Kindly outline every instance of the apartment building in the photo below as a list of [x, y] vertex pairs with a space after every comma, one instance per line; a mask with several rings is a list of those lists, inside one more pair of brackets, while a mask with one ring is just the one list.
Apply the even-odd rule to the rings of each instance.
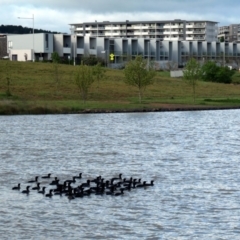
[[222, 26], [218, 28], [218, 38], [220, 41], [222, 40], [226, 42], [229, 42], [240, 41], [240, 24], [232, 24], [228, 26]]
[[[186, 64], [189, 59], [193, 57], [202, 62], [204, 61], [211, 60], [218, 62], [221, 64], [238, 65], [237, 63], [240, 62], [240, 43], [232, 42], [224, 42], [214, 41], [210, 42], [206, 41], [198, 41], [194, 40], [190, 41], [185, 40], [179, 41], [164, 40], [149, 38], [135, 38], [123, 37], [119, 38], [105, 37], [99, 37], [85, 36], [66, 34], [51, 34], [46, 37], [46, 34], [36, 34], [35, 39], [34, 49], [32, 49], [32, 34], [28, 34], [24, 35], [14, 35], [8, 36], [8, 43], [11, 43], [11, 47], [8, 50], [10, 60], [23, 61], [32, 60], [31, 54], [33, 53], [36, 60], [50, 60], [52, 51], [58, 52], [59, 56], [69, 59], [78, 60], [79, 63], [83, 56], [93, 56], [102, 58], [109, 67], [117, 68], [122, 66], [129, 60], [134, 58], [138, 55], [141, 55], [145, 58], [162, 65], [168, 62], [174, 62], [178, 66], [182, 66]], [[26, 54], [27, 54], [29, 58], [26, 59]], [[45, 42], [47, 38], [49, 42]]]
[[161, 40], [172, 40], [181, 41], [185, 40], [194, 41], [217, 41], [217, 33], [218, 29], [217, 24], [219, 23], [212, 21], [190, 21], [177, 19], [170, 21], [136, 21], [112, 22], [108, 21], [98, 22], [88, 22], [82, 23], [70, 24], [72, 32], [77, 35], [87, 36], [94, 37], [109, 37], [132, 38], [153, 38]]

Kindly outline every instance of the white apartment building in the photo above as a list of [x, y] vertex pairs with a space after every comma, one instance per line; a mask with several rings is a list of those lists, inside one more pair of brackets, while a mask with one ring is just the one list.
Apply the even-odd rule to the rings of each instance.
[[[106, 63], [109, 67], [121, 67], [128, 61], [134, 58], [138, 55], [141, 55], [145, 58], [163, 65], [167, 62], [174, 62], [176, 65], [181, 66], [185, 65], [188, 60], [193, 57], [201, 61], [213, 60], [221, 64], [238, 65], [240, 62], [240, 43], [232, 42], [222, 42], [214, 41], [210, 42], [204, 41], [186, 41], [188, 40], [180, 41], [162, 40], [150, 38], [131, 38], [123, 37], [119, 38], [103, 37], [95, 37], [64, 34], [35, 34], [35, 39], [34, 50], [33, 47], [33, 34], [25, 34], [23, 35], [10, 35], [6, 38], [11, 45], [8, 50], [10, 60], [23, 61], [28, 61], [32, 59], [31, 54], [33, 53], [36, 60], [50, 60], [52, 51], [58, 52], [59, 56], [68, 59], [81, 60], [83, 56], [94, 56], [104, 59]], [[26, 53], [29, 58], [25, 59]]]
[[72, 32], [77, 35], [87, 36], [92, 37], [110, 37], [133, 38], [155, 38], [155, 39], [172, 41], [185, 40], [194, 41], [192, 40], [201, 41], [217, 41], [218, 28], [217, 24], [219, 23], [212, 21], [184, 20], [178, 19], [168, 21], [134, 21], [112, 22], [108, 21], [98, 22], [88, 22], [82, 23], [70, 24]]

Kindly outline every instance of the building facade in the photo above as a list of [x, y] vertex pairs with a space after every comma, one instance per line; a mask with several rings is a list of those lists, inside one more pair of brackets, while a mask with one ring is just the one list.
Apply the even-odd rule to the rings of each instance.
[[46, 60], [51, 59], [51, 55], [53, 51], [53, 35], [55, 34], [47, 33], [39, 33], [35, 34], [26, 34], [8, 35], [7, 38], [8, 46], [7, 44], [8, 52], [9, 56], [11, 60], [22, 61], [44, 60]]
[[218, 28], [218, 38], [220, 41], [222, 40], [226, 42], [240, 42], [240, 24], [232, 24], [228, 26], [222, 26]]
[[26, 54], [28, 55], [35, 54], [35, 60], [50, 60], [52, 51], [58, 52], [59, 56], [68, 59], [76, 59], [81, 60], [83, 56], [93, 56], [101, 58], [105, 61], [108, 66], [113, 67], [121, 67], [130, 59], [134, 59], [137, 55], [141, 55], [145, 58], [157, 63], [162, 64], [169, 62], [174, 62], [178, 66], [184, 66], [189, 59], [193, 57], [202, 62], [209, 60], [211, 60], [223, 65], [227, 64], [232, 65], [237, 64], [240, 60], [240, 43], [232, 42], [222, 42], [214, 41], [210, 42], [204, 41], [175, 41], [154, 39], [152, 38], [126, 38], [97, 37], [62, 34], [51, 34], [51, 37], [48, 36], [48, 43], [46, 43], [46, 34], [35, 34], [36, 41], [34, 51], [32, 51], [32, 34], [26, 35], [14, 35], [8, 36], [8, 42], [12, 44], [9, 50], [9, 55], [11, 60], [25, 61], [33, 59], [31, 58], [26, 58]]
[[108, 21], [98, 22], [88, 22], [82, 23], [70, 24], [72, 32], [77, 35], [87, 36], [92, 37], [101, 37], [142, 38], [153, 38], [161, 40], [171, 40], [181, 41], [185, 40], [194, 41], [217, 41], [217, 35], [218, 31], [217, 22], [209, 21], [190, 21], [177, 19], [170, 21], [136, 21], [112, 22]]

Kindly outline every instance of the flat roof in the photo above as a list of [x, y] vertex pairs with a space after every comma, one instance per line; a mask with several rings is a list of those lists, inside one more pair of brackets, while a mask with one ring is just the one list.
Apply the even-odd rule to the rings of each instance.
[[128, 20], [124, 21], [116, 21], [118, 22], [107, 21], [97, 22], [99, 21], [90, 22], [74, 23], [68, 24], [71, 25], [83, 25], [90, 24], [124, 24], [128, 23], [128, 22], [132, 24], [143, 23], [161, 23], [178, 22], [203, 22], [218, 23], [218, 22], [206, 20], [188, 20], [176, 19], [174, 20], [159, 20], [139, 21], [132, 21]]

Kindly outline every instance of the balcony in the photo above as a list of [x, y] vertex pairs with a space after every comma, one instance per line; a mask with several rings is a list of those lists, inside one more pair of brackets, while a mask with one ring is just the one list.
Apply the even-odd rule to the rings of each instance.
[[193, 37], [193, 40], [201, 40], [201, 41], [206, 39], [204, 38], [206, 37]]
[[188, 24], [187, 23], [186, 28], [205, 28], [206, 26], [206, 24]]
[[148, 29], [150, 27], [146, 25], [142, 25], [141, 28], [144, 29]]
[[134, 32], [127, 32], [128, 37], [130, 35], [134, 35]]
[[64, 47], [63, 50], [63, 54], [70, 54], [71, 52], [71, 48], [69, 47]]
[[206, 26], [206, 24], [194, 24], [193, 27], [196, 28], [205, 28]]
[[95, 49], [90, 49], [89, 52], [90, 55], [96, 55], [97, 54], [97, 50]]
[[191, 32], [194, 34], [205, 34], [207, 32], [203, 31], [197, 31], [195, 30]]
[[163, 29], [163, 26], [156, 26], [156, 29]]
[[177, 29], [178, 28], [183, 28], [183, 25], [171, 25], [171, 28]]
[[76, 52], [78, 53], [76, 54], [84, 54], [84, 49], [82, 48], [77, 48]]

